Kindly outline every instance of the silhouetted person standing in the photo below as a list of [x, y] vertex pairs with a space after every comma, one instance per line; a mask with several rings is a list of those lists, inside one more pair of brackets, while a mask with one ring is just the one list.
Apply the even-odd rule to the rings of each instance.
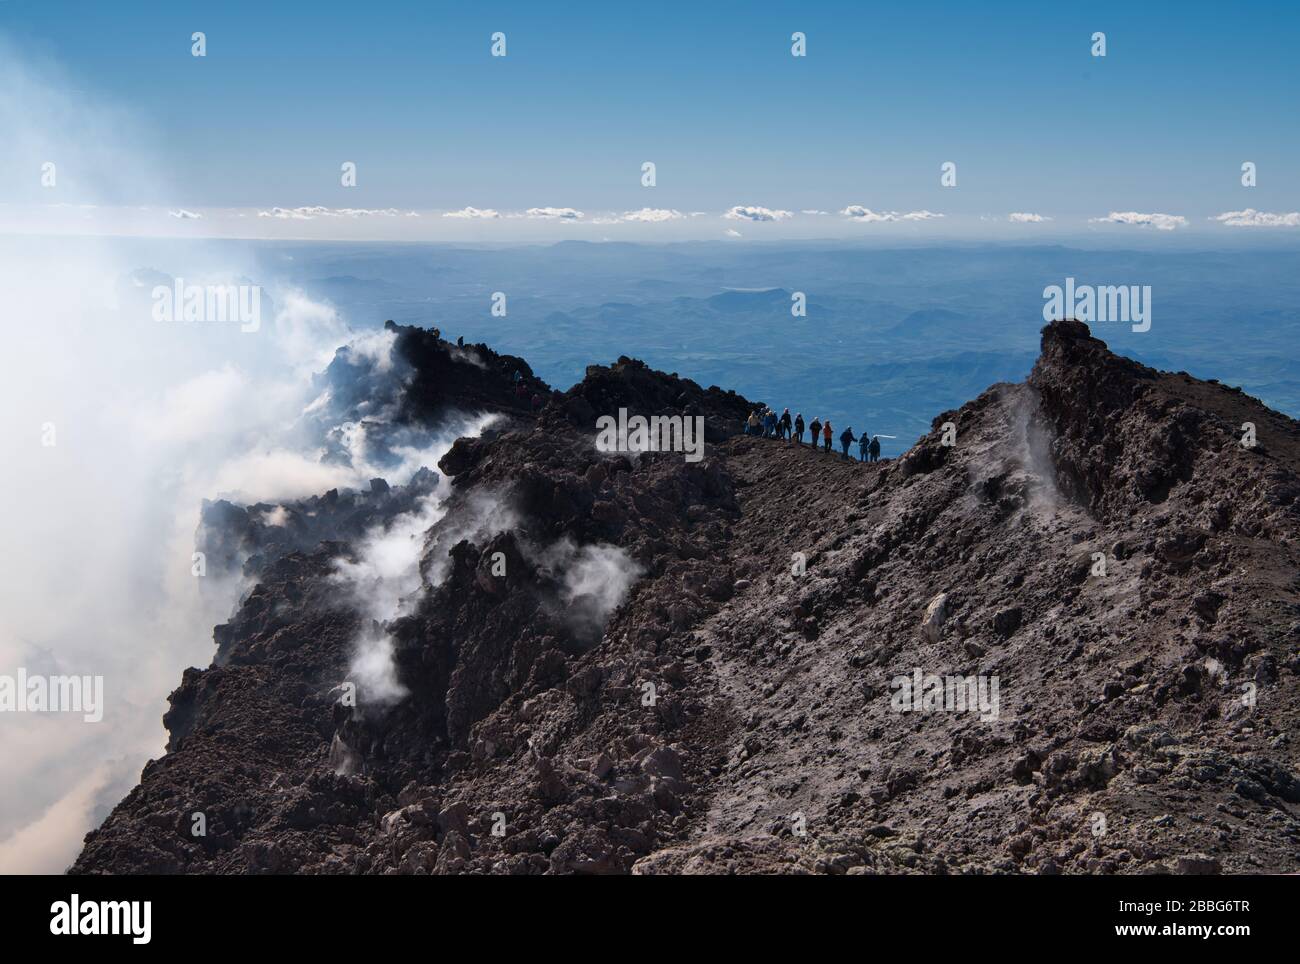
[[822, 424], [818, 418], [814, 417], [810, 425], [811, 435], [811, 443], [814, 450], [818, 447]]
[[805, 430], [805, 424], [801, 413], [796, 415], [793, 425], [795, 439], [798, 444], [802, 444], [802, 437]]
[[828, 419], [823, 426], [824, 451], [828, 453], [831, 451], [832, 445], [833, 431], [831, 423]]
[[871, 462], [875, 462], [878, 460], [880, 452], [880, 443], [878, 437], [872, 437], [869, 448], [870, 460]]

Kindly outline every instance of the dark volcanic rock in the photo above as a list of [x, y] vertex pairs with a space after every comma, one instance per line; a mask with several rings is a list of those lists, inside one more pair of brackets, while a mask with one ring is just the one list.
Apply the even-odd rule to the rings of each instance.
[[[86, 842], [75, 873], [1092, 873], [1297, 871], [1300, 867], [1300, 769], [1296, 746], [1300, 633], [1300, 426], [1239, 392], [1115, 357], [1078, 322], [1044, 328], [1042, 354], [1026, 384], [996, 386], [936, 423], [900, 460], [864, 465], [737, 433], [753, 402], [621, 359], [559, 395], [537, 382], [524, 362], [472, 345], [468, 359], [427, 331], [394, 328], [412, 372], [399, 417], [429, 423], [448, 411], [506, 413], [498, 432], [458, 442], [439, 467], [454, 479], [444, 512], [423, 536], [422, 587], [388, 631], [405, 697], [388, 706], [346, 694], [353, 642], [364, 621], [336, 591], [331, 567], [367, 529], [409, 506], [427, 480], [324, 495], [267, 532], [266, 506], [210, 505], [213, 557], [222, 561], [254, 554], [257, 585], [217, 633], [218, 664], [186, 672], [170, 703], [168, 751]], [[595, 419], [623, 408], [640, 415], [703, 415], [710, 444], [701, 463], [674, 453], [603, 455], [594, 448]], [[997, 682], [997, 704], [899, 711], [899, 680], [917, 675]], [[517, 369], [543, 397], [539, 412], [513, 388]], [[1240, 446], [1242, 423], [1255, 424], [1260, 446]], [[957, 445], [945, 445], [943, 423], [957, 426]]]

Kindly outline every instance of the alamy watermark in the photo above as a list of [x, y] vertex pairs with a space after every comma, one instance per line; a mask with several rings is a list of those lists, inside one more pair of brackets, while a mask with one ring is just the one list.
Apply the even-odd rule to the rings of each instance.
[[1083, 322], [1113, 322], [1130, 323], [1133, 332], [1147, 332], [1151, 326], [1152, 290], [1150, 285], [1108, 285], [1104, 286], [1076, 285], [1073, 277], [1067, 277], [1064, 287], [1052, 284], [1043, 289], [1043, 317], [1046, 322], [1060, 321], [1068, 318]]
[[596, 448], [603, 453], [626, 452], [634, 453], [649, 452], [684, 452], [686, 463], [700, 462], [704, 454], [704, 416], [628, 416], [626, 408], [619, 408], [617, 418], [607, 414], [598, 418]]
[[917, 667], [910, 676], [904, 675], [895, 676], [891, 681], [891, 708], [896, 712], [977, 712], [982, 723], [998, 720], [1000, 714], [999, 677], [978, 675], [971, 676], [927, 674]]
[[257, 285], [187, 285], [182, 278], [176, 278], [172, 286], [158, 285], [153, 288], [151, 294], [153, 302], [152, 317], [156, 321], [238, 322], [241, 332], [250, 333], [259, 331], [261, 320], [261, 288]]
[[104, 935], [130, 936], [134, 945], [148, 944], [151, 939], [151, 901], [131, 900], [114, 901], [104, 900], [83, 900], [74, 892], [67, 901], [57, 901], [50, 905], [50, 933], [57, 936]]
[[19, 667], [14, 675], [0, 675], [0, 712], [63, 712], [82, 713], [84, 722], [97, 723], [103, 719], [103, 676], [80, 676], [28, 674], [25, 668]]

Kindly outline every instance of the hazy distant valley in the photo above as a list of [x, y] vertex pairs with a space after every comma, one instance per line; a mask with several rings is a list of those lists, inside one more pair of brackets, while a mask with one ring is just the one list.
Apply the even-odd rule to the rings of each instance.
[[[887, 250], [837, 245], [696, 243], [668, 245], [564, 242], [555, 245], [501, 248], [263, 244], [253, 246], [262, 276], [299, 286], [311, 297], [331, 301], [354, 329], [381, 325], [384, 320], [439, 326], [447, 333], [528, 357], [540, 375], [561, 390], [581, 379], [586, 364], [627, 355], [708, 385], [719, 384], [774, 405], [899, 438], [885, 447], [886, 456], [905, 450], [939, 413], [975, 396], [992, 382], [1020, 380], [1035, 359], [1045, 286], [1073, 277], [1081, 283], [1151, 285], [1153, 328], [1139, 335], [1122, 323], [1096, 326], [1114, 350], [1163, 369], [1189, 371], [1239, 386], [1279, 411], [1300, 414], [1300, 254], [1262, 249], [1209, 253], [1087, 250], [1062, 247], [958, 246]], [[791, 293], [807, 296], [807, 318], [791, 317]], [[498, 290], [506, 295], [507, 316], [492, 317], [491, 297]]]

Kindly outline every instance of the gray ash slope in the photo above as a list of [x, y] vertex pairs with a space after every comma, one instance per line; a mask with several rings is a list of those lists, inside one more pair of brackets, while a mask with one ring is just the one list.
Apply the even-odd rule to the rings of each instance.
[[[458, 442], [440, 465], [453, 479], [445, 513], [424, 536], [424, 586], [391, 631], [397, 676], [409, 694], [391, 706], [338, 702], [361, 619], [331, 588], [333, 562], [352, 551], [347, 539], [262, 553], [255, 588], [219, 635], [220, 664], [187, 671], [168, 712], [169, 748], [87, 842], [73, 873], [737, 873], [1238, 873], [1300, 870], [1300, 692], [1300, 425], [1236, 390], [1117, 358], [1079, 322], [1045, 327], [1040, 358], [1025, 384], [999, 385], [946, 414], [901, 459], [868, 466], [737, 433], [751, 402], [620, 358], [533, 413], [516, 406], [507, 378], [517, 359], [471, 368], [426, 334], [402, 334], [426, 366], [409, 417], [432, 419], [454, 385], [471, 384], [472, 408], [506, 416], [496, 432]], [[595, 416], [623, 407], [640, 414], [687, 412], [707, 417], [708, 456], [694, 465], [678, 455], [602, 456], [593, 448]], [[891, 679], [916, 671], [998, 678], [999, 718], [960, 712], [900, 713], [891, 708]], [[554, 560], [595, 546], [632, 561], [631, 586], [617, 609], [564, 590]], [[1243, 422], [1256, 425], [1258, 445], [1240, 446]], [[193, 813], [206, 815], [207, 836], [191, 836]], [[941, 444], [950, 421], [958, 444]]]

